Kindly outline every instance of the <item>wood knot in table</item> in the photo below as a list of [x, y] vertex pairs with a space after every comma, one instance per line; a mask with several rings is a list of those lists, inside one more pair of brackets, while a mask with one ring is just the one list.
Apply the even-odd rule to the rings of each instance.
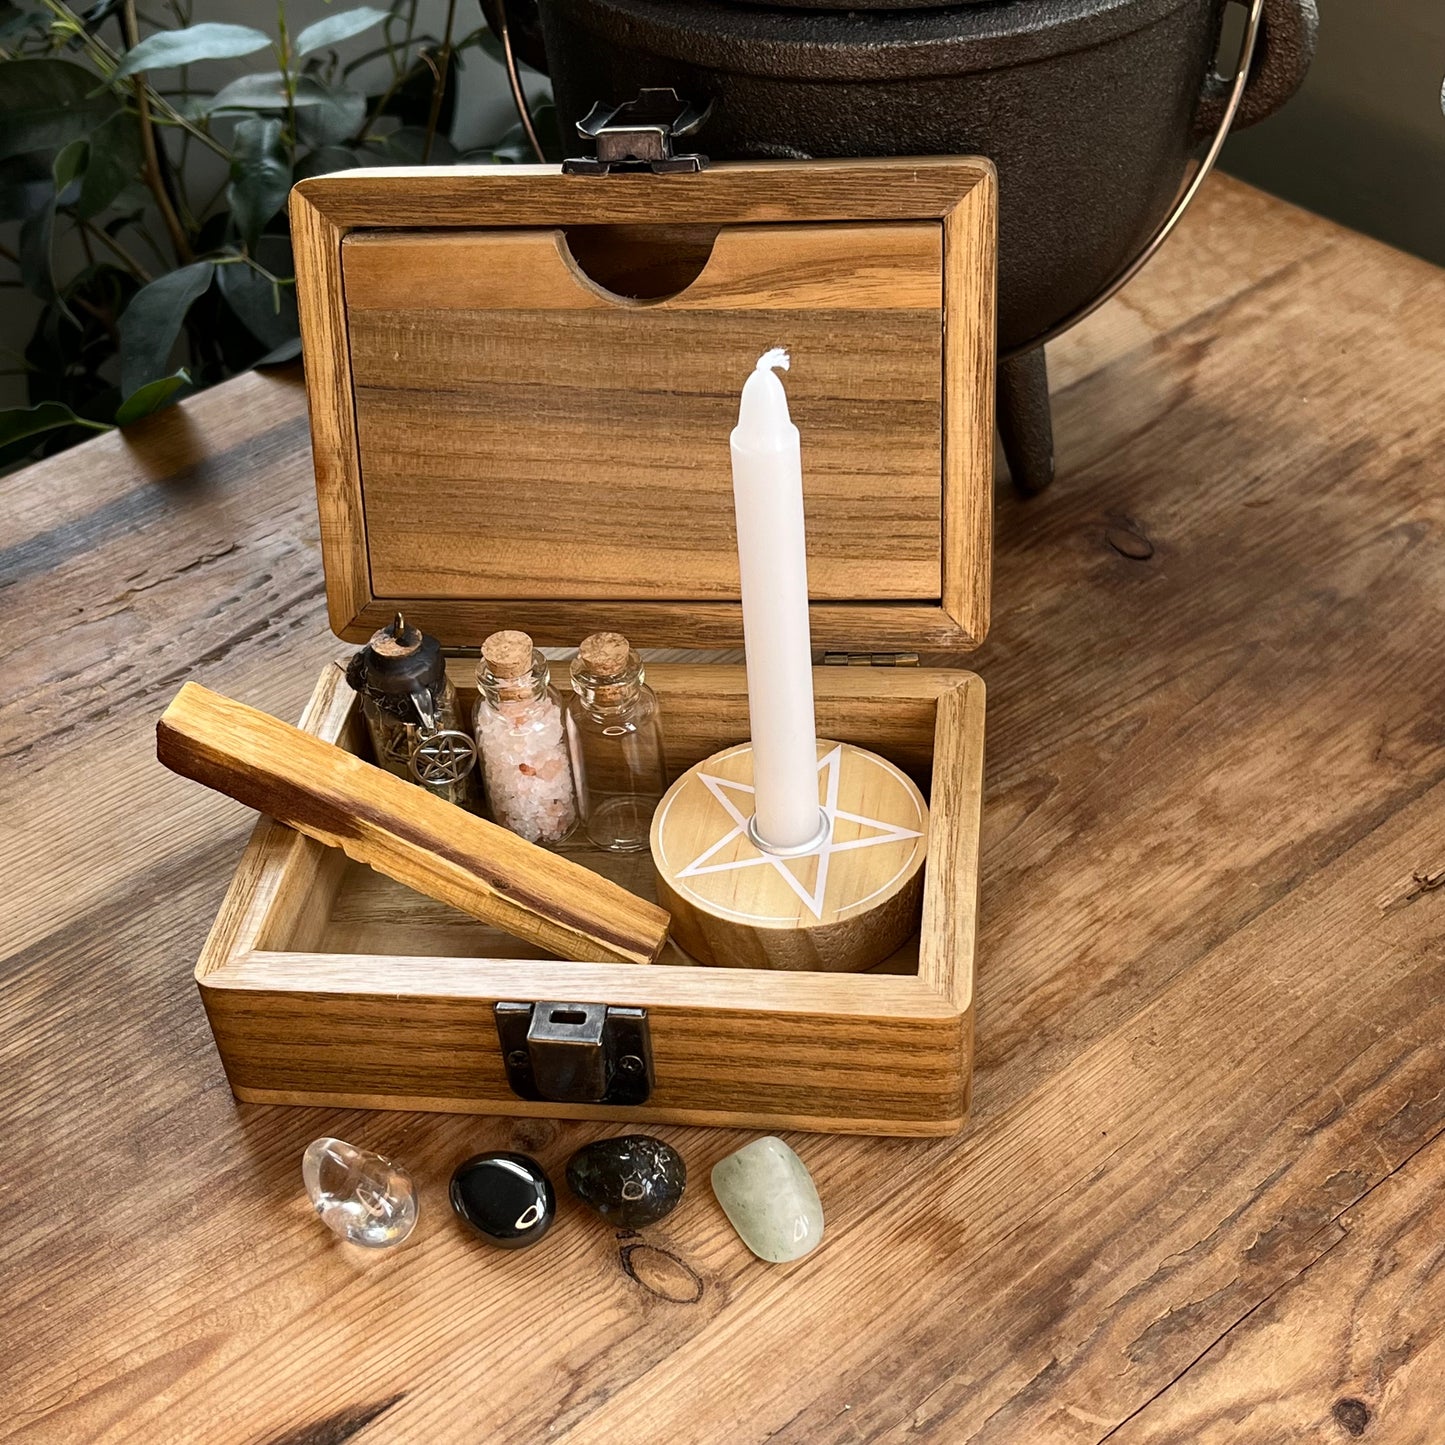
[[1146, 561], [1153, 557], [1155, 549], [1153, 544], [1136, 523], [1116, 523], [1106, 530], [1105, 541], [1118, 554], [1130, 560]]
[[521, 1152], [531, 1153], [543, 1150], [552, 1144], [558, 1132], [558, 1126], [555, 1121], [543, 1118], [523, 1118], [512, 1124], [510, 1131], [510, 1147]]
[[691, 1265], [663, 1246], [649, 1243], [632, 1231], [620, 1233], [619, 1263], [625, 1274], [653, 1295], [670, 1303], [693, 1305], [700, 1302], [705, 1291], [704, 1280]]
[[1367, 1404], [1358, 1398], [1349, 1397], [1338, 1400], [1333, 1407], [1331, 1416], [1353, 1437], [1358, 1437], [1363, 1434], [1371, 1419], [1371, 1412]]

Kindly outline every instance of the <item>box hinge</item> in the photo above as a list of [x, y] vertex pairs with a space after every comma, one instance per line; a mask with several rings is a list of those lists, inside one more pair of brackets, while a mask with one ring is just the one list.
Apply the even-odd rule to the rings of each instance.
[[509, 1085], [517, 1096], [525, 1100], [580, 1104], [637, 1105], [648, 1101], [652, 1085], [652, 1063], [647, 1010], [594, 1003], [543, 1002], [497, 1002], [494, 1017]]
[[913, 652], [873, 652], [869, 653], [825, 652], [823, 658], [824, 666], [873, 667], [918, 667], [919, 655]]

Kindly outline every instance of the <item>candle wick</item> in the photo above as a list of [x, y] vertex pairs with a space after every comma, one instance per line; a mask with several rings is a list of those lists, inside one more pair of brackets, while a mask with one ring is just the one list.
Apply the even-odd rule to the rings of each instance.
[[787, 349], [779, 347], [770, 349], [759, 358], [756, 364], [756, 370], [763, 371], [780, 369], [785, 371], [790, 369], [790, 356]]

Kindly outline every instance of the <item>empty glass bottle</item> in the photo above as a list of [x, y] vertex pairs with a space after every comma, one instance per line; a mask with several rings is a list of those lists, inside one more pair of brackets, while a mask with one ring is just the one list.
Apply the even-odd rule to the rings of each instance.
[[658, 698], [645, 682], [644, 665], [623, 635], [604, 631], [585, 638], [570, 669], [574, 695], [566, 701], [567, 733], [580, 807], [588, 838], [598, 847], [619, 853], [647, 849], [652, 818], [668, 783]]

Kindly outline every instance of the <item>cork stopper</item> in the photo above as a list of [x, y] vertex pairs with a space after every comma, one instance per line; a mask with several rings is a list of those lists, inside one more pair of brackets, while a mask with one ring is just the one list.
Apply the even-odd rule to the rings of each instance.
[[352, 656], [347, 667], [347, 680], [353, 689], [366, 694], [386, 710], [410, 722], [415, 720], [414, 694], [435, 694], [445, 681], [445, 665], [438, 642], [404, 620], [399, 611], [390, 624], [374, 633], [367, 645]]
[[595, 632], [584, 639], [578, 650], [577, 658], [583, 669], [599, 682], [611, 681], [627, 673], [631, 649], [627, 638], [618, 632]]
[[482, 657], [493, 676], [500, 680], [511, 680], [523, 677], [532, 670], [534, 646], [531, 637], [524, 632], [513, 630], [502, 630], [492, 634], [483, 642]]
[[391, 623], [373, 634], [368, 645], [376, 656], [389, 659], [411, 657], [422, 644], [424, 635], [420, 629], [406, 623], [402, 614], [399, 610]]
[[587, 705], [602, 708], [618, 708], [634, 696], [643, 676], [640, 662], [625, 636], [616, 632], [597, 632], [586, 637], [581, 644], [571, 666], [572, 688]]

